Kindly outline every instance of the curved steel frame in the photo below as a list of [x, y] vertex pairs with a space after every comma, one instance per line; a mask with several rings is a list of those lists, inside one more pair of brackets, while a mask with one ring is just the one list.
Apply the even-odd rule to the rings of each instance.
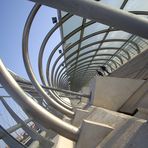
[[[87, 21], [83, 18], [82, 25], [77, 28], [64, 37], [55, 47], [48, 58], [46, 68], [46, 80], [43, 73], [43, 56], [46, 45], [49, 39], [56, 30], [60, 27], [74, 15], [67, 13], [47, 34], [41, 45], [38, 57], [38, 66], [40, 77], [42, 82], [45, 86], [46, 90], [52, 86], [62, 87], [66, 88], [69, 81], [67, 75], [70, 76], [70, 80], [72, 83], [72, 89], [77, 89], [77, 91], [81, 87], [96, 74], [96, 70], [99, 65], [104, 65], [109, 67], [111, 72], [114, 69], [113, 64], [117, 68], [124, 63], [123, 58], [127, 61], [131, 59], [130, 53], [124, 49], [127, 42], [131, 44], [136, 48], [132, 48], [138, 53], [140, 53], [140, 47], [133, 41], [131, 39], [132, 35], [128, 40], [120, 39], [106, 39], [109, 32], [118, 31], [110, 27], [106, 29], [90, 34], [84, 37], [84, 29], [89, 26], [95, 23], [94, 21], [85, 22]], [[56, 91], [58, 90], [51, 87], [52, 91], [46, 92], [36, 79], [32, 69], [29, 57], [28, 45], [28, 41], [31, 25], [36, 14], [40, 7], [40, 5], [36, 4], [30, 13], [25, 25], [23, 35], [23, 45], [22, 43], [23, 51], [23, 57], [27, 73], [31, 80], [37, 91], [36, 91], [30, 87], [30, 89], [26, 88], [22, 89], [17, 83], [0, 60], [0, 81], [1, 83], [12, 97], [20, 104], [25, 111], [36, 119], [36, 120], [47, 128], [50, 128], [62, 135], [72, 140], [76, 141], [79, 137], [80, 129], [74, 126], [63, 121], [49, 112], [39, 103], [39, 104], [34, 101], [34, 96], [38, 95], [38, 92], [41, 96], [41, 100], [43, 98], [55, 108], [62, 113], [72, 118], [75, 114], [71, 105], [66, 102], [60, 98]], [[61, 45], [62, 45], [75, 35], [80, 31], [80, 38], [65, 49], [61, 55], [56, 58], [54, 63], [55, 64], [51, 65], [51, 60], [53, 60], [54, 55], [58, 50]], [[101, 41], [93, 42], [89, 44], [82, 46], [83, 41], [86, 41], [92, 37], [103, 34], [105, 34]], [[101, 47], [104, 42], [125, 42], [120, 48], [114, 47]], [[104, 51], [107, 50], [115, 50], [115, 54], [101, 54], [97, 51]], [[142, 11], [130, 11], [136, 14], [148, 15], [148, 12]], [[88, 51], [86, 50], [95, 45], [99, 45], [98, 48]], [[97, 57], [100, 57], [105, 56], [111, 57], [107, 59], [103, 58], [94, 59]], [[78, 46], [77, 50], [71, 53], [72, 48]], [[60, 59], [65, 55], [65, 59], [60, 63]], [[119, 55], [120, 51], [124, 52], [124, 55]], [[125, 0], [122, 6], [123, 8], [127, 1]], [[81, 96], [80, 92], [74, 94]], [[142, 24], [142, 19], [138, 22]], [[80, 82], [79, 88], [76, 86]], [[143, 21], [144, 25], [148, 22]], [[71, 93], [70, 91], [63, 91]], [[91, 55], [93, 52], [96, 54]], [[118, 60], [114, 59], [115, 56]], [[107, 62], [101, 62], [105, 60]], [[112, 61], [112, 64], [108, 63]], [[84, 72], [86, 74], [83, 76]], [[48, 74], [51, 72], [51, 75]], [[83, 53], [80, 52], [83, 51]], [[88, 95], [85, 96], [88, 97]], [[35, 115], [38, 114], [38, 116]]]
[[[55, 31], [58, 28], [62, 25], [70, 18], [73, 16], [70, 14], [68, 14], [62, 18], [47, 34], [41, 45], [38, 59], [38, 63], [39, 73], [42, 81], [44, 85], [49, 86], [60, 86], [58, 85], [57, 84], [57, 73], [60, 73], [61, 76], [61, 72], [62, 74], [65, 67], [66, 69], [65, 65], [60, 72], [59, 72], [60, 66], [64, 64], [67, 60], [67, 58], [71, 57], [76, 54], [77, 54], [76, 62], [72, 64], [72, 65], [71, 69], [67, 69], [66, 71], [68, 72], [74, 69], [74, 73], [73, 77], [75, 75], [75, 71], [76, 69], [80, 69], [79, 64], [77, 64], [78, 60], [79, 62], [82, 61], [77, 59], [81, 57], [81, 56], [85, 56], [86, 54], [94, 52], [93, 51], [93, 50], [89, 52], [89, 51], [82, 54], [79, 54], [79, 52], [99, 43], [112, 42], [118, 41], [120, 42], [124, 42], [127, 40], [120, 39], [116, 39], [104, 40], [85, 45], [86, 46], [81, 47], [81, 42], [90, 38], [96, 35], [97, 35], [108, 32], [115, 31], [115, 30], [111, 28], [99, 31], [88, 35], [84, 37], [83, 38], [84, 28], [85, 28], [95, 23], [94, 21], [85, 22], [85, 19], [83, 19], [83, 26], [81, 26], [77, 28], [71, 32], [66, 36], [64, 38], [53, 50], [50, 55], [47, 61], [46, 72], [47, 83], [46, 81], [43, 74], [43, 70], [42, 66], [43, 54], [45, 49], [46, 43], [47, 45], [48, 40]], [[55, 53], [61, 45], [65, 43], [65, 42], [79, 31], [81, 31], [80, 38], [80, 39], [75, 42], [67, 48], [64, 51], [56, 60], [51, 70], [51, 75], [49, 78], [50, 65], [51, 65], [50, 61], [51, 61]], [[63, 102], [56, 92], [50, 91], [49, 91], [52, 98], [53, 98], [62, 106], [68, 109], [72, 109], [71, 107]], [[61, 63], [60, 64], [58, 63], [61, 58], [71, 49], [76, 46], [77, 45], [79, 46], [77, 51], [75, 51], [72, 53], [67, 57], [65, 57], [65, 60]], [[126, 51], [122, 49], [120, 49], [121, 52], [121, 50], [128, 56], [123, 56], [126, 60], [130, 59], [130, 54]], [[128, 42], [132, 43], [136, 48], [134, 49], [138, 52], [140, 52], [140, 50], [136, 43], [133, 42], [129, 40]], [[117, 55], [114, 54], [113, 56], [116, 56], [123, 65], [123, 61], [121, 57], [116, 54]], [[98, 56], [97, 53], [102, 48], [99, 48], [95, 50], [95, 56]], [[110, 60], [111, 61], [116, 65], [115, 67], [117, 67], [117, 64], [119, 65], [119, 63], [117, 61], [113, 62], [115, 60], [111, 60], [111, 57]], [[88, 67], [92, 65], [89, 65], [95, 60], [91, 60]], [[73, 57], [73, 60], [70, 61], [69, 64], [75, 60]], [[68, 80], [62, 82], [64, 83], [68, 83]], [[137, 14], [141, 12], [139, 12], [132, 12]], [[57, 64], [59, 64], [57, 69], [56, 66]], [[107, 65], [107, 63], [104, 63], [104, 65]], [[46, 95], [41, 91], [43, 94], [41, 95]], [[94, 58], [94, 56], [91, 57]], [[59, 75], [58, 78], [60, 78]]]
[[[48, 83], [51, 84], [52, 84], [54, 74], [54, 70], [56, 66], [56, 65], [58, 62], [67, 51], [68, 47], [56, 60], [52, 67], [51, 74], [51, 83], [48, 78]], [[118, 42], [116, 41], [120, 42], [124, 42], [127, 40], [119, 39], [109, 39], [111, 40], [105, 40], [104, 42], [110, 42], [115, 41]], [[90, 44], [82, 47], [81, 49], [87, 48], [86, 47], [86, 46], [89, 47], [96, 44], [100, 43], [103, 41], [97, 41], [99, 42], [95, 42]], [[50, 66], [50, 65], [47, 64], [46, 73], [46, 77], [48, 77], [49, 73], [48, 74]], [[132, 43], [139, 51], [139, 48], [136, 43], [135, 43], [131, 41], [128, 42]], [[123, 62], [121, 58], [117, 55], [114, 55], [118, 57], [122, 64], [123, 64]], [[75, 44], [77, 41], [74, 43]]]
[[74, 116], [74, 112], [69, 110], [70, 109], [66, 109], [70, 106], [67, 106], [67, 108], [64, 107], [66, 106], [62, 106], [63, 104], [62, 105], [57, 102], [50, 97], [44, 90], [40, 85], [36, 78], [35, 77], [34, 73], [33, 72], [29, 58], [28, 47], [28, 39], [31, 25], [35, 16], [35, 15], [40, 7], [39, 3], [38, 5], [37, 3], [33, 8], [29, 15], [24, 28], [22, 44], [23, 54], [23, 59], [25, 64], [26, 70], [30, 79], [35, 87], [38, 91], [38, 92], [48, 103], [52, 104], [52, 106], [59, 110], [59, 111], [63, 113], [69, 117], [73, 117]]
[[[64, 38], [65, 39], [60, 42], [62, 44], [59, 44], [55, 47], [57, 48], [61, 46], [59, 45], [62, 45], [66, 40], [70, 38], [72, 34], [74, 34], [80, 30], [81, 30], [81, 26], [79, 27], [73, 31]], [[43, 48], [45, 48], [47, 42], [51, 34], [51, 30], [46, 36], [41, 47], [41, 50], [39, 51], [42, 51], [42, 55], [44, 50]], [[62, 21], [57, 25], [61, 24], [61, 22], [65, 22], [65, 20]], [[89, 22], [91, 26], [92, 23], [93, 25], [94, 22], [91, 23], [91, 21]], [[87, 27], [87, 24], [86, 27], [84, 23], [83, 28]], [[138, 14], [141, 12], [133, 12]], [[46, 74], [46, 76], [50, 74], [47, 72], [45, 72], [49, 74]], [[86, 39], [88, 39], [84, 37], [84, 41]], [[92, 35], [89, 37], [94, 36], [94, 34]], [[39, 53], [39, 57], [41, 57], [40, 55]], [[55, 52], [57, 50], [56, 48]], [[43, 62], [38, 62], [41, 63]], [[38, 58], [40, 59], [42, 58]], [[41, 67], [40, 65], [39, 67]], [[53, 34], [53, 31], [52, 32]], [[96, 35], [96, 32], [95, 33]], [[82, 40], [83, 42], [83, 39]], [[52, 56], [52, 53], [51, 54]]]
[[0, 61], [0, 81], [3, 86], [6, 90], [20, 105], [20, 106], [38, 122], [45, 126], [47, 129], [50, 128], [62, 135], [72, 140], [77, 140], [79, 134], [79, 130], [78, 128], [67, 123], [57, 117], [53, 115], [45, 109], [38, 104], [30, 97], [23, 91], [14, 79], [7, 70], [3, 64], [1, 60]]

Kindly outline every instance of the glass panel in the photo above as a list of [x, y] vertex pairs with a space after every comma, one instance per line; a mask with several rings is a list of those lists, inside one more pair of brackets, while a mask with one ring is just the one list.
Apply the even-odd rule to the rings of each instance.
[[105, 34], [99, 34], [101, 35], [97, 35], [87, 39], [88, 40], [84, 40], [81, 44], [82, 47], [89, 44], [97, 41], [101, 41], [103, 38]]
[[75, 34], [67, 40], [65, 41], [64, 48], [66, 48], [75, 42], [80, 39], [80, 32], [78, 32]]
[[[96, 66], [96, 67], [100, 65], [101, 64], [91, 64], [90, 68], [91, 67]], [[101, 63], [101, 62], [100, 61], [100, 63]]]
[[1, 101], [0, 102], [0, 107], [1, 105], [0, 112], [1, 116], [0, 117], [0, 125], [1, 125], [6, 129], [16, 124], [16, 122], [15, 121], [6, 109], [4, 105], [3, 105]]
[[120, 7], [122, 4], [124, 0], [103, 0], [101, 1], [100, 2], [100, 3], [111, 6], [115, 7], [120, 8]]
[[97, 54], [113, 54], [118, 50], [110, 49], [106, 50], [108, 49], [104, 50], [99, 50]]
[[112, 56], [103, 56], [99, 55], [101, 56], [97, 56], [93, 59], [108, 59]]
[[109, 27], [103, 24], [97, 23], [95, 23], [89, 26], [84, 29], [84, 37], [95, 32], [97, 32], [101, 30], [107, 29]]
[[119, 58], [115, 57], [113, 57], [113, 60], [118, 62], [116, 63], [120, 63], [121, 65], [121, 60], [120, 62]]
[[63, 28], [64, 32], [63, 31], [64, 36], [65, 36], [77, 28], [82, 25], [82, 18], [78, 16], [75, 15], [69, 19], [63, 24]]
[[1, 138], [0, 140], [0, 144], [1, 148], [9, 148], [9, 147]]
[[78, 45], [76, 45], [76, 46], [69, 50], [65, 55], [65, 57], [67, 57], [71, 54], [78, 49]]
[[93, 61], [92, 60], [92, 64], [99, 63], [105, 63], [106, 61], [106, 59], [103, 60], [103, 57], [101, 60]]
[[67, 63], [72, 60], [76, 58], [78, 56], [76, 54], [74, 55], [70, 58], [66, 60]]
[[91, 46], [80, 51], [80, 53], [85, 53], [83, 52], [89, 51], [95, 49], [97, 49], [99, 45], [100, 44], [96, 44], [96, 45]]
[[131, 35], [132, 34], [122, 31], [112, 31], [114, 32], [110, 32], [107, 37], [106, 39], [128, 39]]
[[109, 63], [109, 66], [110, 64], [112, 68], [115, 69], [116, 69], [116, 68], [113, 62], [111, 61], [107, 62]]
[[[67, 40], [66, 41], [64, 45], [64, 49], [69, 47], [70, 46], [76, 41], [80, 38], [80, 32], [77, 33]], [[75, 46], [66, 53], [65, 56], [66, 57], [78, 49], [78, 45]]]
[[[127, 41], [112, 41], [110, 42], [104, 42], [100, 48], [104, 48], [99, 50], [98, 49], [97, 54], [101, 56], [94, 56], [96, 57], [92, 60], [98, 60], [96, 61], [92, 61], [90, 66], [95, 66], [99, 65], [98, 62], [102, 63], [106, 63], [111, 57], [113, 58], [111, 59], [117, 62], [118, 67], [119, 67], [121, 62], [119, 58], [115, 56], [112, 57], [112, 55], [113, 55], [118, 51], [117, 55], [121, 57], [124, 63], [126, 63], [128, 58], [127, 54], [121, 50], [119, 52], [118, 49]], [[142, 1], [136, 0], [128, 0], [128, 1], [125, 7], [125, 10], [132, 11], [141, 11], [139, 10], [147, 11], [148, 9], [148, 0], [140, 0]], [[82, 55], [83, 53], [97, 49], [100, 44], [93, 45], [87, 48], [83, 49], [82, 48], [94, 42], [101, 41], [106, 33], [102, 33], [104, 34], [97, 35], [90, 38], [86, 40], [81, 43], [81, 48], [79, 54]], [[84, 37], [96, 32], [106, 29], [110, 28], [109, 27], [103, 24], [97, 23], [95, 23], [85, 28], [84, 29]], [[122, 31], [112, 31], [107, 35], [106, 40], [119, 39], [127, 40], [131, 35], [132, 34]], [[68, 25], [65, 25], [66, 23], [64, 25], [64, 29], [66, 29], [65, 33], [63, 34], [67, 34], [69, 32], [82, 25], [82, 19], [79, 20], [79, 22], [75, 22], [78, 20], [74, 19], [70, 19], [74, 21], [67, 22]], [[139, 37], [134, 37], [130, 40], [133, 40], [139, 46], [141, 51], [143, 51], [147, 49], [148, 45], [148, 40], [143, 39]], [[100, 3], [118, 8], [120, 8], [124, 0], [103, 0], [98, 3]], [[95, 51], [92, 52], [81, 57], [78, 57], [78, 63], [77, 67], [81, 66], [82, 63], [86, 62], [90, 62], [93, 58], [89, 58], [86, 57], [91, 56], [92, 56], [97, 52]], [[137, 55], [137, 51], [135, 49], [136, 47], [130, 43], [128, 43], [122, 48], [127, 51], [128, 51], [132, 58], [133, 57]], [[77, 37], [73, 38], [73, 37], [67, 41], [66, 40], [66, 44], [71, 44], [76, 41], [80, 39], [80, 32]], [[68, 52], [67, 56], [77, 49], [78, 45], [72, 49]], [[116, 69], [116, 65], [111, 61], [108, 62], [114, 69]], [[69, 59], [68, 60], [76, 58], [77, 54], [74, 55], [74, 56]], [[79, 61], [79, 60], [83, 59], [83, 58], [88, 58], [86, 59], [84, 61]], [[88, 19], [86, 19], [86, 23], [87, 22], [91, 21]], [[111, 54], [111, 56], [109, 56], [106, 54]], [[74, 26], [73, 23], [77, 23]], [[73, 25], [71, 30], [71, 24], [72, 25]], [[114, 48], [112, 49], [107, 49], [109, 48]], [[111, 69], [108, 66], [109, 70]], [[77, 75], [77, 74], [78, 73], [74, 74]], [[70, 26], [70, 27], [66, 27], [69, 26]]]
[[122, 58], [124, 62], [126, 60], [127, 62], [127, 57], [128, 59], [127, 54], [124, 53], [126, 52], [121, 51], [117, 54], [121, 57], [124, 57]]
[[133, 40], [140, 48], [141, 51], [143, 51], [147, 49], [148, 45], [148, 40], [140, 37], [135, 37]]
[[140, 10], [147, 11], [148, 9], [148, 0], [129, 0], [124, 9], [127, 10], [131, 11], [134, 10]]
[[89, 64], [83, 64], [83, 66], [81, 65], [79, 65], [75, 68], [78, 69], [83, 69], [85, 66], [87, 69], [88, 65]]
[[86, 23], [91, 21], [92, 20], [86, 19]]
[[61, 13], [61, 17], [64, 17], [67, 13], [68, 15], [68, 13], [64, 11], [60, 11]]
[[113, 47], [120, 48], [123, 44], [125, 42], [119, 42], [113, 41], [115, 42], [104, 42], [101, 47]]
[[87, 54], [86, 54], [80, 57], [79, 56], [79, 60], [89, 56], [93, 56], [95, 53], [96, 52], [92, 52]]
[[79, 64], [90, 60], [93, 58], [89, 57], [91, 58], [88, 58], [82, 61], [78, 61], [79, 63]]
[[75, 58], [68, 66], [70, 66], [76, 62]]

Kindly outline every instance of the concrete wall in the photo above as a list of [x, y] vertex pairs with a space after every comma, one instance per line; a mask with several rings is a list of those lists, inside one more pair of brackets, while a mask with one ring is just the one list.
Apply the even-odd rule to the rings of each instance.
[[148, 108], [148, 80], [147, 80], [135, 91], [123, 105], [120, 109], [120, 110], [118, 111], [123, 112], [130, 114], [133, 114], [137, 108]]
[[[90, 88], [87, 86], [86, 86], [82, 88], [81, 91], [86, 94], [90, 94]], [[82, 96], [81, 101], [87, 103], [88, 102], [88, 98], [84, 97], [83, 98]]]
[[106, 77], [97, 77], [92, 80], [90, 85], [92, 92], [92, 94], [91, 103], [95, 106], [101, 107], [116, 111], [121, 107], [134, 92], [143, 84], [144, 80], [139, 80], [124, 78]]

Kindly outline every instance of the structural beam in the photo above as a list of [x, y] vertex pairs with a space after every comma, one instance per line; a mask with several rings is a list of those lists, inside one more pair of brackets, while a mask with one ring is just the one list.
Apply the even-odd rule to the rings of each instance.
[[[12, 133], [23, 126], [21, 125], [23, 124], [19, 123], [11, 127], [6, 130], [8, 133]], [[24, 121], [26, 125], [34, 119], [30, 118]], [[3, 136], [3, 134], [2, 136], [0, 132], [0, 138], [4, 137]]]
[[[57, 88], [49, 86], [46, 86], [42, 85], [42, 89], [43, 88], [46, 90], [51, 90], [60, 92], [72, 95], [75, 95], [89, 98], [90, 96], [90, 94], [80, 93], [68, 90]], [[29, 82], [25, 81], [27, 82], [23, 81], [22, 82], [19, 80], [15, 80], [19, 83], [21, 83], [19, 82], [24, 83], [28, 85], [33, 86], [31, 82]], [[35, 88], [31, 87], [33, 88], [29, 88], [29, 91], [31, 89], [35, 91], [36, 92]], [[22, 86], [20, 86], [26, 88], [28, 87]]]
[[56, 8], [57, 9], [65, 11], [73, 14], [78, 15], [84, 18], [87, 18], [91, 20], [105, 24], [130, 33], [143, 37], [148, 39], [148, 20], [144, 18], [142, 18], [134, 14], [130, 13], [126, 11], [104, 5], [99, 2], [90, 0], [30, 0], [44, 5], [45, 5]]

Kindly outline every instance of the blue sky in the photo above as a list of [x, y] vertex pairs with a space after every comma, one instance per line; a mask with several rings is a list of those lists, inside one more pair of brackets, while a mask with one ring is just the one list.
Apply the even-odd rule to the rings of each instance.
[[[22, 35], [25, 22], [30, 11], [34, 4], [34, 3], [27, 0], [2, 0], [0, 7], [0, 12], [1, 10], [0, 16], [1, 20], [2, 20], [0, 24], [0, 56], [6, 66], [18, 74], [26, 78], [27, 78], [27, 75], [24, 66], [22, 58]], [[29, 50], [33, 67], [36, 74], [38, 73], [37, 64], [37, 62], [38, 52], [43, 39], [48, 31], [53, 27], [51, 17], [57, 16], [57, 13], [56, 9], [54, 9], [44, 6], [42, 6], [38, 13], [32, 26], [30, 37], [30, 45], [29, 43], [30, 50]], [[50, 41], [50, 44], [47, 45], [48, 49], [44, 51], [49, 53], [58, 41], [60, 40], [59, 31], [57, 31]]]
[[[30, 11], [34, 4], [35, 3], [25, 0], [2, 0], [0, 6], [0, 16], [1, 20], [0, 25], [0, 57], [4, 63], [6, 67], [7, 67], [16, 73], [23, 77], [28, 79], [28, 77], [23, 63], [22, 54], [22, 37], [24, 25], [28, 15]], [[51, 17], [57, 16], [57, 12], [56, 9], [54, 9], [44, 6], [42, 6], [37, 15], [31, 29], [29, 46], [30, 50], [29, 51], [31, 59], [31, 62], [33, 66], [33, 69], [39, 81], [39, 77], [38, 73], [37, 62], [38, 54], [40, 46], [45, 36], [49, 30], [53, 27], [53, 23], [52, 22]], [[60, 41], [59, 29], [53, 36], [50, 40], [50, 41], [47, 45], [47, 49], [45, 50], [44, 63], [44, 70], [45, 68], [45, 60], [46, 62], [48, 56], [45, 55], [47, 55], [51, 52], [52, 48]], [[2, 124], [6, 129], [10, 125], [14, 124], [16, 123], [12, 120], [7, 118], [8, 114], [7, 112], [0, 102], [0, 124]], [[18, 112], [20, 111], [20, 112], [22, 116], [23, 112], [18, 106], [14, 104], [13, 100], [9, 99], [7, 99], [7, 101], [12, 108]], [[1, 95], [6, 94], [1, 88], [0, 93]], [[0, 148], [1, 146], [5, 146], [0, 142]], [[9, 121], [9, 125], [8, 124], [5, 123]], [[25, 119], [25, 114], [24, 117]]]

